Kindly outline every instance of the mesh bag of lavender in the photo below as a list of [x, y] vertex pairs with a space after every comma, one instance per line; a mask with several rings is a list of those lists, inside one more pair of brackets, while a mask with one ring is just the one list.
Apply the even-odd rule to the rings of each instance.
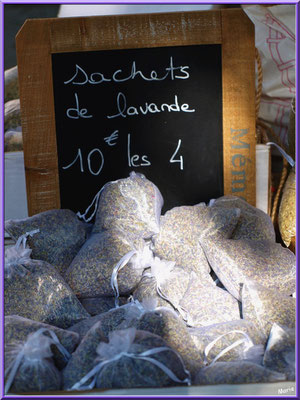
[[[115, 297], [99, 296], [101, 297], [84, 298], [80, 299], [81, 304], [82, 304], [85, 309], [91, 316], [95, 316], [106, 312], [115, 307]], [[120, 296], [119, 299], [119, 304], [121, 305], [125, 305], [128, 301], [128, 297], [124, 296]]]
[[[41, 328], [35, 332], [30, 333], [24, 341], [17, 341], [5, 346], [5, 393], [12, 392], [38, 392], [54, 390], [59, 390], [61, 387], [61, 374], [54, 364], [52, 357], [51, 345], [55, 344], [65, 356], [67, 358], [71, 357], [69, 353], [60, 343], [57, 337], [53, 331]], [[49, 336], [44, 334], [49, 332]]]
[[273, 324], [276, 323], [287, 327], [288, 328], [294, 329], [296, 325], [296, 299], [283, 293], [281, 293], [276, 290], [267, 288], [255, 282], [249, 280], [242, 286], [242, 310], [243, 318], [252, 321], [263, 334], [268, 338]]
[[277, 382], [283, 381], [286, 379], [284, 374], [272, 370], [255, 363], [248, 361], [232, 361], [230, 362], [217, 362], [201, 369], [195, 379], [193, 383], [197, 385], [235, 384]]
[[59, 273], [56, 268], [44, 261], [30, 259], [31, 249], [26, 247], [27, 236], [34, 233], [30, 232], [20, 237], [15, 245], [5, 250], [4, 281], [4, 311], [5, 315], [18, 315], [30, 319], [56, 326], [62, 328], [66, 328], [79, 321], [89, 316], [73, 292]]
[[226, 195], [211, 202], [212, 208], [218, 208], [229, 209], [240, 208], [240, 217], [234, 230], [231, 237], [233, 239], [241, 239], [262, 240], [267, 239], [275, 242], [275, 230], [270, 216], [263, 211], [251, 205], [244, 200], [238, 197], [230, 195]]
[[295, 355], [296, 351], [295, 328], [288, 328], [274, 323], [271, 329], [267, 344], [264, 355], [263, 362], [264, 366], [282, 373], [284, 373], [289, 381], [295, 381], [296, 377], [295, 378], [296, 360]]
[[[108, 230], [101, 233], [93, 234], [90, 237], [85, 243], [67, 270], [64, 276], [67, 282], [79, 298], [84, 298], [105, 296], [126, 295], [131, 293], [140, 281], [143, 271], [149, 264], [152, 254], [146, 242], [141, 238], [134, 238], [123, 231], [119, 230]], [[114, 272], [114, 278], [111, 277]]]
[[161, 211], [163, 204], [163, 198], [158, 188], [142, 174], [131, 172], [129, 177], [108, 183], [102, 188], [99, 200], [93, 231], [94, 233], [103, 231], [105, 229], [120, 229], [132, 234], [146, 239], [151, 237], [155, 233], [159, 232], [159, 223]]
[[208, 238], [201, 238], [200, 242], [210, 265], [224, 286], [236, 299], [241, 300], [241, 295], [240, 291], [241, 287], [248, 279], [267, 287], [289, 295], [295, 292], [296, 288], [296, 259], [295, 254], [288, 249], [271, 240], [229, 239], [221, 239], [217, 241], [212, 241]]
[[176, 311], [184, 321], [189, 322], [189, 316], [185, 309], [180, 306], [180, 302], [189, 286], [191, 280], [198, 278], [192, 270], [175, 264], [175, 262], [163, 260], [155, 256], [152, 260], [150, 268], [145, 270], [143, 277], [133, 294], [133, 298], [143, 302], [144, 299], [151, 298], [155, 298], [160, 306], [168, 307]]
[[65, 209], [55, 209], [40, 213], [28, 218], [20, 220], [7, 220], [5, 223], [5, 229], [15, 241], [21, 236], [30, 231], [39, 230], [36, 234], [28, 237], [28, 244], [32, 251], [31, 258], [45, 261], [57, 268], [60, 273], [63, 274], [86, 240], [89, 228], [89, 225], [79, 220], [73, 211]]
[[196, 346], [201, 353], [205, 363], [210, 364], [214, 361], [233, 361], [245, 359], [245, 352], [254, 347], [260, 345], [264, 346], [266, 342], [265, 336], [260, 331], [252, 322], [242, 319], [226, 322], [224, 322], [198, 328], [189, 328], [189, 332]]
[[149, 331], [161, 337], [166, 343], [169, 346], [177, 352], [181, 357], [186, 367], [190, 371], [192, 378], [203, 364], [203, 359], [202, 355], [197, 348], [185, 324], [172, 309], [165, 307], [158, 307], [156, 299], [145, 299], [142, 303], [143, 311], [135, 323], [135, 327], [139, 330]]
[[[80, 341], [80, 337], [77, 333], [55, 327], [55, 326], [42, 323], [15, 315], [5, 316], [4, 323], [4, 334], [5, 346], [11, 347], [16, 342], [25, 342], [25, 341], [29, 334], [33, 333], [41, 329], [44, 329], [44, 335], [51, 337], [49, 331], [54, 332], [60, 343], [70, 354], [75, 350]], [[53, 354], [53, 358], [55, 365], [59, 370], [66, 366], [69, 358], [64, 355], [66, 354], [61, 352], [57, 343], [53, 342], [50, 346]]]
[[160, 258], [175, 262], [177, 264], [194, 270], [201, 280], [210, 280], [209, 271], [210, 273], [210, 267], [208, 263], [199, 241], [200, 237], [209, 237], [212, 241], [221, 238], [229, 238], [231, 235], [238, 221], [240, 214], [240, 210], [236, 209], [230, 210], [208, 207], [203, 203], [193, 206], [186, 206], [176, 207], [168, 211], [161, 218], [160, 232], [153, 236], [153, 250], [156, 256]]
[[99, 342], [93, 349], [96, 355], [92, 361], [88, 373], [84, 373], [80, 368], [80, 364], [72, 365], [77, 369], [78, 373], [75, 382], [74, 375], [70, 380], [66, 373], [68, 366], [64, 372], [65, 382], [65, 388], [73, 390], [79, 390], [90, 389], [94, 387], [103, 388], [122, 388], [145, 387], [159, 387], [182, 384], [190, 384], [190, 374], [185, 368], [181, 358], [176, 352], [166, 345], [162, 338], [149, 332], [143, 331], [139, 331], [134, 328], [114, 331], [109, 334], [108, 343], [104, 342]]
[[69, 331], [75, 332], [79, 334], [81, 341], [91, 328], [96, 324], [100, 322], [101, 331], [104, 337], [108, 338], [109, 333], [117, 329], [124, 329], [133, 326], [144, 311], [144, 309], [141, 304], [137, 301], [132, 301], [127, 304], [114, 308], [113, 308], [106, 312], [83, 320], [68, 328]]
[[180, 306], [184, 308], [187, 312], [192, 326], [197, 327], [206, 326], [228, 321], [237, 320], [240, 318], [240, 309], [239, 302], [227, 291], [217, 286], [212, 279], [206, 283], [202, 281], [195, 276], [195, 278], [190, 280], [189, 285], [183, 297], [180, 301]]

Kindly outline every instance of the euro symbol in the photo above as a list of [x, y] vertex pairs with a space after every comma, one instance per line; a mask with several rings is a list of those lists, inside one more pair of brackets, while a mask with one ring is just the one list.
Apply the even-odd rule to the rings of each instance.
[[110, 146], [112, 146], [116, 145], [116, 141], [118, 138], [118, 133], [116, 133], [120, 131], [116, 130], [109, 136], [104, 138], [104, 141]]

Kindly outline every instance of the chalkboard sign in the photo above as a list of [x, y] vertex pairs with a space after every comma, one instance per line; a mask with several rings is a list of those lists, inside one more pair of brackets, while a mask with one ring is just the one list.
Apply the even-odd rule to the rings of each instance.
[[98, 190], [108, 181], [127, 177], [132, 170], [142, 173], [160, 188], [165, 202], [165, 209], [185, 204], [190, 205], [221, 196], [223, 192], [222, 109], [221, 45], [199, 45], [192, 46], [126, 50], [118, 50], [78, 53], [52, 54], [52, 60], [61, 207], [81, 212], [88, 207]]
[[17, 36], [17, 49], [24, 144], [24, 153], [29, 211], [30, 215], [52, 208], [68, 208], [80, 213], [88, 209], [100, 188], [109, 181], [127, 177], [131, 171], [140, 172], [157, 185], [165, 200], [164, 211], [178, 205], [191, 205], [227, 194], [239, 195], [255, 205], [254, 33], [252, 25], [241, 9], [218, 11], [34, 20], [28, 20]]

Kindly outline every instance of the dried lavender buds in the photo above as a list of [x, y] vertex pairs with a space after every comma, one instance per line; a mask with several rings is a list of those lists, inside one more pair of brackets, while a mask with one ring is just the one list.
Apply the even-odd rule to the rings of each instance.
[[266, 287], [274, 289], [289, 295], [295, 292], [296, 288], [296, 257], [289, 249], [282, 247], [279, 243], [275, 243], [270, 240], [255, 240], [241, 239], [237, 240], [227, 239], [221, 239], [216, 243], [206, 239], [200, 241], [207, 258], [212, 268], [226, 289], [237, 299], [241, 300], [240, 290], [241, 284], [250, 279]]
[[[101, 388], [121, 388], [144, 387], [160, 387], [174, 385], [179, 383], [186, 384], [189, 380], [189, 375], [185, 370], [180, 357], [170, 348], [166, 344], [163, 339], [156, 335], [146, 331], [140, 331], [132, 328], [111, 332], [109, 335], [108, 342], [99, 340], [95, 334], [96, 330], [100, 328], [100, 322], [90, 330], [73, 356], [64, 372], [64, 387], [67, 389], [76, 388], [80, 389], [84, 385], [87, 374], [94, 367], [94, 374], [91, 376], [96, 379], [96, 387]], [[83, 360], [78, 357], [83, 346], [87, 347], [84, 354], [88, 353], [88, 357]], [[90, 377], [86, 382], [87, 384], [91, 383]], [[91, 363], [87, 369], [87, 362]], [[73, 368], [69, 369], [71, 363]]]
[[112, 230], [92, 235], [86, 242], [72, 262], [65, 274], [65, 278], [69, 285], [79, 298], [97, 297], [104, 296], [114, 296], [114, 291], [111, 284], [111, 278], [113, 270], [120, 260], [129, 253], [127, 264], [119, 271], [118, 277], [119, 291], [121, 295], [127, 295], [136, 287], [142, 277], [143, 269], [143, 265], [135, 262], [137, 255], [142, 253], [146, 245], [145, 241], [141, 238], [133, 239], [122, 231], [118, 230]]
[[[5, 336], [4, 335], [5, 342], [5, 346], [9, 346], [17, 341], [24, 342], [28, 336], [28, 335], [37, 331], [42, 328], [53, 331], [56, 335], [59, 341], [69, 353], [73, 352], [79, 343], [80, 339], [77, 333], [68, 331], [57, 327], [14, 315], [5, 316], [4, 322]], [[67, 361], [63, 354], [60, 352], [56, 345], [51, 345], [51, 349], [53, 353], [53, 357], [55, 364], [58, 369], [62, 369], [67, 363]]]
[[234, 361], [230, 362], [217, 362], [209, 366], [202, 369], [199, 373], [194, 382], [197, 385], [205, 385], [226, 384], [261, 383], [283, 381], [285, 380], [285, 375], [271, 370], [252, 362], [244, 361]]
[[178, 264], [188, 268], [192, 268], [197, 274], [201, 280], [210, 280], [209, 274], [210, 268], [199, 242], [200, 237], [210, 237], [216, 240], [220, 237], [229, 237], [234, 229], [240, 214], [238, 209], [230, 210], [216, 209], [201, 204], [193, 206], [186, 206], [176, 207], [168, 211], [161, 219], [161, 224], [159, 233], [153, 237], [154, 248], [154, 253], [159, 257], [170, 261], [174, 261]]
[[211, 208], [217, 208], [232, 209], [237, 208], [241, 210], [240, 217], [231, 237], [233, 239], [243, 239], [260, 240], [264, 240], [268, 239], [275, 242], [275, 232], [273, 224], [270, 216], [261, 210], [257, 208], [252, 206], [244, 200], [238, 197], [228, 195], [216, 199]]
[[83, 320], [69, 328], [70, 331], [75, 332], [79, 334], [81, 341], [83, 338], [93, 326], [100, 322], [102, 335], [107, 338], [110, 332], [115, 330], [129, 327], [133, 326], [136, 320], [141, 314], [139, 310], [137, 309], [136, 304], [132, 302], [117, 308], [113, 308], [106, 312]]
[[43, 328], [29, 334], [24, 341], [13, 342], [10, 345], [6, 344], [5, 353], [5, 394], [9, 391], [16, 392], [44, 391], [55, 390], [59, 390], [61, 386], [61, 373], [55, 366], [52, 359], [51, 345], [57, 339], [54, 333], [50, 331], [53, 337], [44, 334]]
[[274, 323], [271, 329], [267, 344], [264, 355], [263, 362], [264, 366], [268, 368], [272, 369], [285, 374], [288, 380], [293, 381], [295, 380], [296, 358], [296, 333], [294, 328], [288, 328]]
[[158, 188], [143, 175], [132, 172], [128, 178], [106, 183], [97, 195], [98, 205], [94, 224], [82, 223], [71, 210], [51, 210], [23, 220], [6, 221], [5, 228], [18, 243], [5, 251], [5, 373], [6, 391], [17, 392], [55, 390], [74, 390], [173, 386], [194, 383], [199, 385], [271, 382], [295, 379], [295, 299], [290, 295], [296, 291], [296, 259], [293, 253], [275, 242], [275, 233], [270, 217], [238, 197], [226, 196], [211, 201], [207, 207], [203, 202], [193, 206], [175, 207], [161, 216], [163, 200]]
[[190, 335], [184, 322], [173, 312], [166, 308], [162, 307], [150, 312], [145, 312], [137, 321], [135, 325], [137, 329], [151, 332], [161, 337], [166, 343], [166, 344], [179, 353], [186, 367], [191, 373], [192, 377], [203, 365], [203, 357], [196, 347], [192, 338]]
[[239, 303], [229, 292], [216, 286], [213, 281], [205, 283], [198, 279], [190, 280], [190, 284], [184, 296], [180, 301], [180, 305], [188, 312], [192, 326], [197, 327], [211, 325], [218, 323], [230, 321], [239, 319], [240, 317]]
[[32, 251], [31, 258], [45, 261], [57, 268], [60, 273], [64, 273], [79, 250], [84, 243], [87, 237], [88, 225], [78, 220], [77, 216], [71, 210], [63, 209], [57, 209], [40, 213], [28, 218], [20, 220], [7, 220], [5, 223], [5, 229], [16, 242], [21, 235], [33, 230], [39, 229], [39, 232], [28, 238], [28, 244]]
[[[105, 297], [101, 296], [103, 297], [84, 298], [79, 300], [87, 312], [92, 316], [98, 315], [102, 313], [106, 312], [115, 307], [115, 298], [113, 297]], [[123, 296], [119, 296], [119, 304], [122, 305], [126, 304], [128, 300], [128, 298]]]
[[242, 288], [242, 306], [243, 318], [250, 320], [257, 325], [258, 328], [268, 337], [273, 324], [276, 323], [291, 328], [295, 328], [296, 324], [296, 299], [290, 296], [280, 293], [276, 290], [270, 289], [256, 283], [248, 281]]
[[146, 179], [144, 175], [132, 172], [128, 178], [118, 180], [113, 182], [109, 182], [103, 189], [100, 198], [93, 231], [95, 233], [108, 229], [121, 229], [128, 233], [145, 238], [149, 238], [155, 233], [159, 232], [159, 221], [162, 205], [163, 207], [163, 199], [159, 190], [153, 183]]
[[66, 328], [83, 319], [90, 316], [85, 310], [67, 284], [54, 267], [44, 261], [34, 260], [30, 260], [23, 264], [27, 271], [26, 276], [15, 275], [4, 280], [4, 309], [5, 315], [18, 315], [30, 319], [56, 326], [62, 328]]
[[[220, 361], [232, 361], [244, 359], [244, 352], [249, 346], [262, 344], [265, 345], [266, 339], [262, 332], [250, 321], [243, 319], [215, 324], [198, 328], [189, 328], [189, 331], [199, 351], [203, 354], [203, 357], [209, 365], [218, 355]], [[236, 342], [242, 339], [240, 345], [233, 348], [226, 352], [220, 357], [221, 352], [228, 348]]]

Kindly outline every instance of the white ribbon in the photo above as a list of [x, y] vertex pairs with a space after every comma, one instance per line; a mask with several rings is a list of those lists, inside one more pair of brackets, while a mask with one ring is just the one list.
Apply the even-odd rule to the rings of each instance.
[[119, 272], [129, 261], [132, 257], [134, 255], [138, 252], [134, 250], [132, 250], [123, 256], [119, 262], [116, 265], [113, 270], [111, 278], [111, 286], [114, 292], [115, 300], [115, 307], [118, 308], [119, 306], [119, 292], [117, 278]]
[[137, 308], [140, 312], [142, 314], [146, 312], [146, 310], [143, 304], [144, 303], [141, 303], [138, 299], [134, 299], [133, 296], [131, 296], [128, 298], [129, 304], [135, 304]]
[[5, 278], [11, 278], [14, 273], [20, 276], [24, 276], [29, 272], [24, 264], [30, 259], [30, 254], [32, 253], [32, 249], [26, 247], [27, 237], [32, 236], [41, 231], [38, 229], [28, 232], [27, 232], [19, 237], [15, 245], [6, 249], [5, 254], [4, 272]]
[[139, 317], [137, 318], [141, 318], [145, 313], [149, 313], [159, 311], [169, 312], [173, 314], [177, 319], [179, 315], [175, 312], [173, 308], [171, 308], [163, 306], [157, 306], [157, 302], [158, 302], [157, 298], [146, 298], [141, 301], [140, 303], [138, 299], [134, 299], [131, 295], [128, 299], [129, 303], [134, 303], [137, 307], [140, 313]]
[[219, 336], [207, 345], [204, 351], [204, 362], [206, 366], [208, 364], [208, 360], [207, 358], [210, 351], [216, 343], [217, 342], [223, 337], [230, 334], [231, 333], [239, 333], [243, 335], [246, 339], [240, 339], [236, 341], [232, 344], [228, 346], [219, 353], [213, 360], [210, 365], [213, 365], [218, 359], [231, 350], [236, 347], [243, 343], [248, 344], [247, 348], [248, 348], [254, 345], [254, 344], [249, 336], [244, 332], [240, 330], [233, 330]]
[[[116, 181], [112, 181], [108, 182], [102, 186], [102, 187], [96, 194], [93, 199], [91, 203], [87, 208], [83, 214], [82, 215], [79, 211], [75, 214], [80, 218], [82, 219], [86, 222], [90, 222], [92, 220], [96, 213], [98, 208], [99, 202], [99, 198], [102, 192], [105, 188], [107, 186], [110, 184], [118, 182], [118, 180], [114, 180]], [[94, 205], [94, 210], [89, 218], [86, 218], [86, 216], [93, 205]]]
[[295, 165], [295, 162], [292, 157], [287, 154], [279, 145], [273, 142], [268, 142], [266, 144], [268, 145], [272, 145], [276, 147], [282, 155], [288, 162], [291, 166], [292, 167], [296, 166]]
[[48, 332], [50, 335], [54, 343], [65, 359], [68, 362], [71, 357], [71, 355], [67, 349], [60, 343], [58, 338], [54, 331], [51, 331], [50, 329], [44, 328], [42, 328], [40, 329], [41, 333]]
[[20, 349], [20, 351], [15, 360], [5, 371], [5, 378], [9, 372], [9, 374], [9, 375], [5, 385], [4, 390], [4, 391], [6, 395], [11, 386], [15, 376], [23, 358], [24, 354], [24, 349]]
[[[135, 359], [147, 361], [155, 365], [167, 374], [174, 382], [181, 383], [187, 383], [187, 385], [191, 385], [191, 381], [190, 372], [185, 368], [181, 357], [177, 352], [170, 348], [165, 346], [148, 350], [142, 353], [138, 354], [123, 352], [108, 360], [105, 360], [96, 365], [92, 370], [81, 379], [72, 386], [69, 390], [88, 390], [94, 388], [95, 384], [100, 373], [104, 366], [108, 364], [118, 360], [123, 357], [127, 357]], [[163, 351], [171, 351], [177, 355], [181, 362], [185, 373], [188, 377], [181, 381], [170, 369], [160, 362], [155, 359], [147, 357], [161, 352]], [[83, 386], [90, 378], [94, 378], [89, 385]]]
[[[49, 341], [49, 349], [51, 344], [55, 344], [64, 357], [68, 361], [71, 356], [67, 349], [60, 343], [55, 333], [47, 328], [41, 328], [33, 333], [28, 335], [27, 339], [24, 344], [20, 344], [20, 351], [17, 356], [14, 362], [10, 364], [8, 368], [5, 371], [5, 379], [7, 375], [8, 375], [4, 390], [6, 395], [11, 386], [22, 361], [23, 361], [23, 358], [26, 358], [25, 352], [25, 348], [29, 341], [34, 340], [40, 335], [46, 332], [50, 334], [51, 338], [46, 336]], [[42, 355], [39, 359], [43, 359]]]
[[27, 248], [26, 247], [27, 237], [30, 236], [32, 237], [35, 234], [40, 232], [40, 230], [38, 229], [37, 229], [27, 232], [19, 237], [15, 245], [17, 249], [18, 248], [23, 244], [23, 249]]
[[146, 311], [142, 304], [136, 299], [135, 300], [131, 299], [128, 304], [125, 304], [125, 305], [121, 307], [123, 308], [125, 313], [124, 316], [124, 320], [119, 324], [117, 328], [118, 330], [123, 329], [127, 329], [129, 324], [134, 320], [141, 318], [141, 317]]
[[[159, 296], [170, 304], [171, 304], [174, 309], [179, 313], [188, 326], [193, 326], [193, 322], [192, 318], [186, 310], [181, 306], [177, 303], [173, 302], [168, 296], [164, 294], [161, 287], [161, 283], [165, 281], [168, 277], [167, 275], [170, 274], [175, 264], [174, 262], [168, 262], [169, 266], [170, 265], [169, 269], [165, 270], [163, 275], [163, 279], [160, 279], [158, 272], [160, 270], [157, 268], [153, 269], [151, 265], [151, 272], [146, 272], [143, 276], [154, 278], [156, 282], [156, 289], [157, 293]], [[156, 262], [157, 261], [157, 257], [155, 257]]]
[[118, 308], [119, 306], [119, 294], [118, 283], [117, 279], [119, 271], [126, 266], [133, 256], [136, 256], [136, 260], [134, 260], [134, 264], [133, 268], [137, 269], [141, 269], [143, 270], [148, 267], [151, 263], [153, 256], [153, 254], [149, 247], [150, 246], [145, 246], [142, 251], [133, 250], [124, 255], [116, 265], [113, 270], [111, 278], [111, 286], [113, 290], [115, 298], [115, 307]]
[[[82, 214], [78, 211], [76, 214], [79, 218], [84, 220], [86, 222], [90, 222], [96, 213], [98, 208], [98, 202], [100, 195], [104, 188], [104, 185], [97, 193], [94, 197], [91, 203], [87, 208], [83, 214]], [[94, 210], [89, 218], [86, 218], [86, 216], [93, 205], [94, 205]], [[95, 206], [94, 204], [95, 202]]]
[[175, 303], [170, 299], [162, 292], [161, 288], [157, 282], [156, 290], [157, 288], [157, 292], [161, 298], [162, 298], [168, 302], [173, 306], [175, 310], [179, 312], [183, 319], [189, 326], [193, 326], [193, 322], [187, 311], [181, 306], [177, 303]]

